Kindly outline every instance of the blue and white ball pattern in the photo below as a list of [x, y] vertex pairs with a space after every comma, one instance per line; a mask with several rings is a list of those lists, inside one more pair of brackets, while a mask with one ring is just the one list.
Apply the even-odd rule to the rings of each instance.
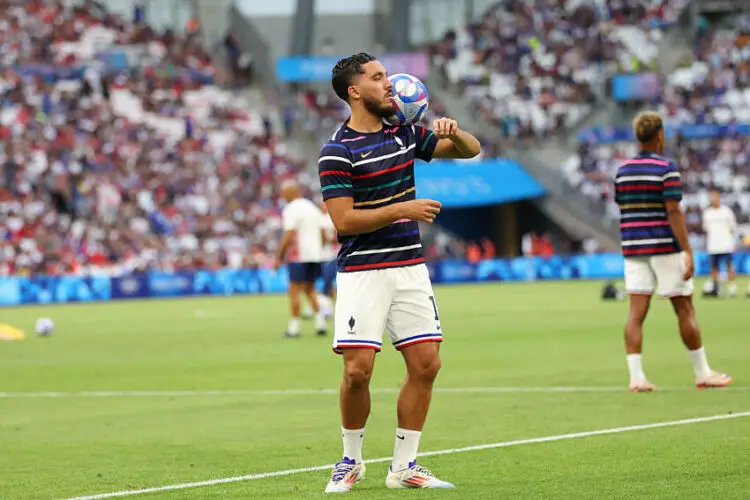
[[35, 327], [36, 333], [41, 336], [47, 336], [51, 335], [54, 330], [54, 322], [49, 318], [39, 318], [36, 322]]
[[388, 76], [393, 85], [392, 93], [394, 102], [396, 106], [396, 111], [394, 115], [387, 120], [394, 125], [410, 125], [419, 122], [424, 115], [429, 105], [429, 98], [427, 89], [423, 82], [412, 75], [401, 73]]

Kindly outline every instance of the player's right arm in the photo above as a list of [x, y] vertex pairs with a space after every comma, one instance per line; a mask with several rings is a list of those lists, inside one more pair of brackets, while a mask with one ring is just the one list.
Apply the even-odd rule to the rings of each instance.
[[686, 262], [686, 268], [683, 275], [683, 279], [688, 280], [693, 276], [694, 270], [694, 265], [693, 252], [690, 244], [686, 222], [685, 218], [680, 206], [682, 198], [681, 179], [680, 173], [678, 168], [675, 164], [670, 164], [662, 178], [663, 190], [663, 197], [668, 220], [671, 229], [678, 242], [687, 255]]
[[294, 213], [288, 208], [282, 212], [282, 223], [284, 232], [278, 248], [274, 266], [277, 270], [283, 264], [287, 250], [296, 233], [297, 225], [296, 214]]
[[353, 171], [351, 154], [348, 149], [339, 144], [329, 143], [322, 148], [319, 161], [319, 175], [323, 197], [337, 231], [343, 235], [365, 234], [387, 226], [401, 219], [406, 219], [432, 223], [440, 210], [441, 205], [438, 201], [420, 199], [397, 203], [374, 209], [361, 210], [354, 207]]

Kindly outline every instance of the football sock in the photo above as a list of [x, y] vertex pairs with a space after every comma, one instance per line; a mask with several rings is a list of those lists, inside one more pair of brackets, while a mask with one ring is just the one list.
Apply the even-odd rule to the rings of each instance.
[[409, 468], [409, 463], [415, 461], [421, 435], [421, 431], [409, 430], [397, 428], [395, 443], [394, 454], [391, 467], [391, 471], [396, 472]]
[[316, 326], [317, 330], [326, 330], [327, 328], [326, 320], [324, 314], [320, 311], [316, 316]]
[[630, 375], [630, 382], [633, 383], [634, 382], [646, 380], [646, 377], [642, 367], [642, 354], [628, 354], [627, 357], [627, 362]]
[[707, 377], [711, 374], [711, 370], [708, 364], [706, 355], [703, 347], [692, 351], [688, 351], [694, 370], [696, 378], [703, 378]]
[[355, 460], [355, 462], [359, 463], [363, 462], [362, 451], [365, 430], [364, 428], [351, 430], [342, 427], [344, 457]]
[[734, 282], [730, 282], [729, 285], [729, 294], [732, 296], [736, 295], [737, 291], [737, 287], [735, 283]]
[[296, 335], [299, 334], [300, 326], [300, 320], [298, 317], [294, 317], [289, 320], [289, 323], [287, 333], [288, 333], [292, 335]]

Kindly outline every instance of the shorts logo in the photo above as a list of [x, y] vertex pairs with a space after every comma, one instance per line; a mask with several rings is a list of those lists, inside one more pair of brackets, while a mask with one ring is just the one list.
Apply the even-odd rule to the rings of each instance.
[[350, 319], [348, 322], [349, 329], [347, 333], [351, 335], [354, 335], [355, 333], [354, 326], [355, 328], [355, 319], [352, 317], [350, 317]]
[[370, 151], [366, 153], [361, 153], [361, 158], [365, 158], [369, 156], [372, 152], [373, 151]]

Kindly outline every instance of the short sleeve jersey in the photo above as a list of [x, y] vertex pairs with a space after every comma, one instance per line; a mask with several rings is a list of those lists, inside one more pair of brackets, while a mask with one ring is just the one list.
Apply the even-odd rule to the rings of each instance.
[[[376, 209], [391, 204], [415, 199], [414, 160], [418, 159], [429, 162], [437, 144], [434, 133], [420, 126], [395, 126], [385, 125], [381, 131], [373, 133], [362, 133], [354, 130], [344, 124], [321, 149], [318, 164], [322, 195], [325, 200], [338, 197], [352, 197], [355, 209], [363, 210]], [[355, 235], [338, 236], [341, 246], [337, 259], [339, 272], [353, 272], [416, 265], [425, 262], [417, 223], [409, 220], [401, 220], [371, 233]]]

